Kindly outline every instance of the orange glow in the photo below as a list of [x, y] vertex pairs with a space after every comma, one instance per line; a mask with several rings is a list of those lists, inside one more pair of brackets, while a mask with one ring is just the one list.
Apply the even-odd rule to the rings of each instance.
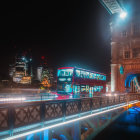
[[31, 82], [31, 77], [29, 76], [27, 77], [22, 77], [22, 79], [21, 79], [20, 83], [25, 84], [30, 84]]
[[22, 80], [31, 80], [31, 79], [30, 75], [29, 77], [22, 77]]
[[47, 79], [48, 78], [44, 78], [44, 79], [41, 83], [44, 87], [48, 87], [48, 88], [52, 86], [50, 84]]

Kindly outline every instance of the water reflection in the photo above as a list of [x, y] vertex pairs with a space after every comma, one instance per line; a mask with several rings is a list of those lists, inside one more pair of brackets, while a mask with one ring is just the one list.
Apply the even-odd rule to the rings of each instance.
[[132, 140], [139, 140], [140, 136], [140, 106], [138, 107], [139, 106], [135, 106], [129, 109], [125, 112], [117, 119], [106, 129], [95, 138], [95, 140], [102, 140], [103, 138], [116, 140], [123, 140], [125, 139], [130, 140], [134, 139]]

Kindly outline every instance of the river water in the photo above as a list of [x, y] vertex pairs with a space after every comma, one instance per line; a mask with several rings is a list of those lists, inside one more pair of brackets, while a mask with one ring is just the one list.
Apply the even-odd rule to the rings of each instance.
[[137, 107], [135, 106], [131, 108], [126, 111], [122, 114], [121, 114], [119, 118], [118, 118], [112, 123], [107, 127], [98, 135], [93, 139], [96, 140], [107, 140], [105, 139], [110, 140], [140, 140], [140, 107]]

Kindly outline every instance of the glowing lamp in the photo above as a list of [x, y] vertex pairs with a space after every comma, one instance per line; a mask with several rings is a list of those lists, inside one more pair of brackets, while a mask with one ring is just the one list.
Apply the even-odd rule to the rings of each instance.
[[120, 13], [120, 18], [125, 19], [127, 15], [127, 13], [123, 11], [123, 12]]

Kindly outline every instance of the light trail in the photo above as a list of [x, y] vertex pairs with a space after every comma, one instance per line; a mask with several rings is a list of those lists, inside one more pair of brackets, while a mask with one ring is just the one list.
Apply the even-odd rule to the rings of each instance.
[[27, 99], [24, 97], [19, 97], [17, 98], [2, 98], [1, 97], [0, 102], [4, 102], [15, 101], [25, 101]]

